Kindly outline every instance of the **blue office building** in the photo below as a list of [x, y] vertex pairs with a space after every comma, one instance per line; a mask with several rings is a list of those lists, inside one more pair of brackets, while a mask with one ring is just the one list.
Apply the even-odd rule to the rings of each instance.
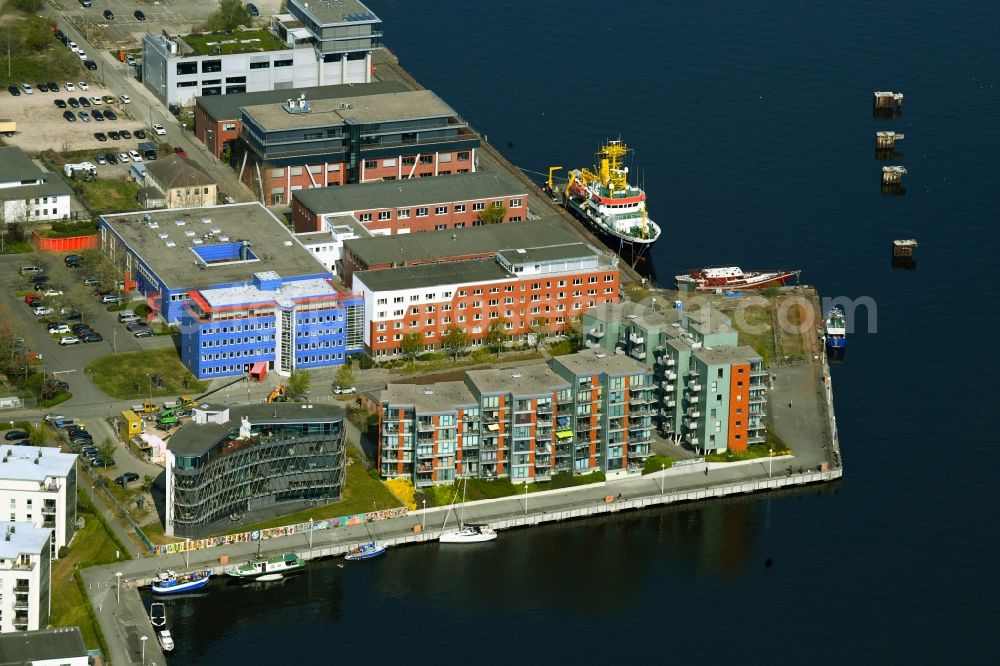
[[315, 368], [341, 364], [348, 355], [363, 351], [363, 306], [360, 300], [337, 290], [330, 281], [332, 275], [311, 251], [301, 245], [285, 224], [258, 202], [201, 208], [175, 209], [101, 216], [100, 247], [121, 272], [132, 296], [141, 297], [164, 321], [181, 329], [181, 360], [199, 379], [242, 374], [256, 365], [285, 375], [297, 368]]

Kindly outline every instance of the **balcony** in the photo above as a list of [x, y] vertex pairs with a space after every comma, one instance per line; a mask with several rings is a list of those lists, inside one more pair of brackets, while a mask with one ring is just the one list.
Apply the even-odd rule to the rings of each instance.
[[755, 396], [751, 395], [749, 399], [749, 404], [766, 404], [767, 401], [765, 397], [762, 395]]
[[693, 446], [698, 446], [700, 443], [700, 441], [696, 435], [690, 433], [684, 437], [686, 441]]
[[676, 381], [677, 376], [676, 372], [672, 371], [666, 371], [668, 372], [664, 373], [664, 378], [672, 383], [675, 379]]
[[43, 516], [53, 516], [57, 514], [57, 508], [54, 506], [43, 506], [41, 512]]
[[687, 385], [689, 390], [696, 393], [702, 391], [702, 385], [696, 381], [691, 380], [693, 381], [689, 381]]
[[690, 403], [695, 404], [700, 401], [700, 397], [696, 394], [685, 392], [684, 395], [684, 400]]
[[766, 443], [766, 436], [762, 435], [758, 435], [756, 436], [749, 436], [747, 440], [749, 444]]
[[638, 346], [632, 348], [629, 352], [629, 356], [637, 360], [645, 360], [647, 355], [644, 347]]
[[686, 373], [688, 377], [696, 378], [700, 376], [698, 371], [695, 369], [689, 369], [687, 373]]
[[587, 331], [589, 335], [596, 340], [599, 340], [603, 338], [605, 334], [604, 329], [599, 327], [595, 327]]
[[16, 599], [13, 605], [13, 609], [16, 611], [20, 610], [21, 611], [29, 611], [29, 604], [28, 600], [24, 600]]
[[692, 407], [687, 409], [687, 416], [693, 419], [697, 419], [701, 417], [701, 412], [696, 408]]
[[668, 398], [665, 398], [662, 403], [664, 407], [669, 408], [674, 408], [676, 405], [676, 400], [672, 397]]
[[25, 594], [29, 593], [30, 589], [29, 585], [25, 584], [19, 584], [14, 586], [14, 594]]
[[675, 391], [676, 387], [675, 383], [670, 381], [662, 381], [661, 384], [661, 389], [667, 393], [672, 393]]
[[688, 429], [694, 429], [698, 426], [697, 422], [689, 419], [685, 419], [683, 422], [685, 428]]
[[645, 340], [643, 335], [637, 335], [631, 332], [628, 337], [629, 342], [635, 345], [640, 345], [644, 344]]
[[436, 428], [433, 423], [426, 423], [420, 422], [417, 427], [418, 432], [424, 433], [433, 432]]

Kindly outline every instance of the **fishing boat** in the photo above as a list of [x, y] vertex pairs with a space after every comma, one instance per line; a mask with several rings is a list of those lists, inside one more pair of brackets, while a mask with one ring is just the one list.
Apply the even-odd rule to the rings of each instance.
[[478, 543], [490, 541], [497, 539], [497, 534], [493, 528], [487, 525], [477, 524], [464, 524], [464, 513], [466, 498], [467, 483], [468, 477], [464, 477], [463, 481], [462, 502], [460, 512], [458, 529], [443, 532], [439, 538], [439, 543], [457, 544]]
[[164, 627], [166, 624], [165, 604], [158, 602], [153, 602], [150, 607], [150, 621], [153, 627]]
[[159, 573], [151, 586], [152, 592], [158, 594], [180, 594], [199, 589], [207, 585], [211, 576], [211, 572], [207, 570], [178, 574], [173, 571]]
[[350, 561], [356, 561], [372, 559], [376, 558], [384, 554], [387, 550], [387, 546], [383, 544], [379, 544], [374, 540], [367, 543], [361, 544], [357, 547], [353, 549], [345, 555], [345, 560]]
[[797, 270], [778, 270], [751, 272], [744, 272], [738, 267], [722, 267], [693, 270], [686, 274], [674, 276], [679, 290], [715, 291], [720, 290], [728, 291], [757, 289], [773, 286], [781, 286], [798, 277], [801, 271]]
[[167, 653], [172, 652], [174, 648], [174, 642], [169, 630], [163, 630], [157, 633], [157, 638], [163, 651]]
[[[661, 228], [647, 216], [646, 193], [639, 187], [628, 182], [629, 168], [624, 165], [624, 159], [630, 151], [626, 145], [617, 139], [604, 144], [597, 153], [598, 166], [591, 169], [584, 168], [571, 170], [562, 196], [566, 207], [598, 234], [603, 242], [634, 266], [645, 257], [645, 252], [661, 235]], [[549, 187], [553, 188], [550, 176]]]
[[[276, 580], [283, 576], [299, 572], [306, 567], [307, 562], [295, 553], [266, 557], [261, 557], [258, 552], [258, 556], [239, 566], [230, 568], [225, 570], [226, 575], [239, 580], [263, 580], [265, 576], [269, 580]], [[273, 578], [275, 574], [279, 578]]]
[[844, 349], [846, 345], [846, 325], [843, 311], [840, 307], [835, 307], [830, 310], [827, 316], [825, 323], [825, 330], [826, 346], [828, 350], [837, 350]]

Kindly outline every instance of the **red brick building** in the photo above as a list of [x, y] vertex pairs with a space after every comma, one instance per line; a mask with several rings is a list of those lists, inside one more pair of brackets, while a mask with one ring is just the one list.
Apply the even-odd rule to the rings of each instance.
[[504, 171], [458, 173], [450, 178], [416, 178], [366, 183], [339, 188], [302, 189], [294, 192], [292, 202], [293, 224], [297, 233], [325, 230], [324, 216], [352, 216], [373, 235], [388, 235], [479, 226], [481, 214], [492, 205], [506, 209], [502, 222], [515, 222], [527, 219], [527, 188]]
[[239, 138], [242, 131], [242, 107], [266, 104], [280, 104], [290, 98], [304, 94], [307, 100], [336, 99], [407, 91], [406, 86], [400, 82], [386, 81], [359, 84], [322, 86], [235, 94], [203, 96], [196, 97], [194, 134], [217, 159], [221, 159], [227, 148], [232, 161], [238, 164], [242, 151], [239, 146]]
[[525, 341], [530, 333], [552, 334], [563, 330], [588, 308], [617, 300], [619, 281], [617, 258], [605, 255], [588, 244], [578, 242], [569, 244], [501, 250], [492, 258], [365, 271], [353, 274], [353, 288], [365, 301], [365, 346], [374, 359], [392, 358], [400, 353], [404, 337], [416, 333], [421, 337], [425, 351], [441, 349], [445, 334], [453, 325], [461, 328], [468, 336], [471, 346], [482, 344], [492, 325], [502, 320], [505, 335], [514, 342]]
[[553, 216], [530, 221], [475, 226], [456, 233], [449, 229], [410, 235], [402, 244], [399, 239], [385, 235], [345, 240], [343, 244], [343, 259], [340, 273], [344, 284], [351, 287], [354, 272], [434, 263], [491, 258], [501, 249], [519, 246], [533, 247], [574, 243], [579, 242], [579, 236], [561, 217]]

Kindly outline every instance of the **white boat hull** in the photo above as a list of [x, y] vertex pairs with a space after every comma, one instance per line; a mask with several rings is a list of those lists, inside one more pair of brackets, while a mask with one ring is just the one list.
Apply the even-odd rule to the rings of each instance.
[[273, 573], [257, 577], [255, 580], [263, 582], [270, 582], [280, 580], [283, 578], [283, 574], [279, 573]]
[[488, 527], [479, 530], [470, 528], [466, 528], [445, 532], [439, 537], [439, 543], [445, 543], [455, 544], [478, 543], [492, 541], [496, 539], [497, 535], [495, 531]]

